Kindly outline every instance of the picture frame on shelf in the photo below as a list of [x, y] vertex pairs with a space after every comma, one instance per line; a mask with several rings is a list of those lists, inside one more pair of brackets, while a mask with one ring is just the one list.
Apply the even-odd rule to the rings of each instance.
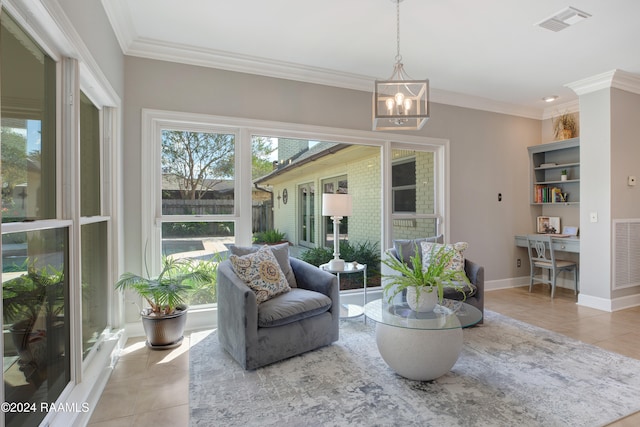
[[560, 226], [560, 217], [538, 216], [537, 219], [536, 229], [537, 233], [546, 234], [559, 234], [561, 229]]

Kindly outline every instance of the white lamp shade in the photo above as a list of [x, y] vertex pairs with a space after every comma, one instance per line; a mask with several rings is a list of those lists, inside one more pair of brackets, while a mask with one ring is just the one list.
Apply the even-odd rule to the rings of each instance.
[[323, 193], [322, 204], [322, 215], [331, 217], [336, 216], [343, 217], [352, 215], [352, 198], [350, 194], [339, 194]]

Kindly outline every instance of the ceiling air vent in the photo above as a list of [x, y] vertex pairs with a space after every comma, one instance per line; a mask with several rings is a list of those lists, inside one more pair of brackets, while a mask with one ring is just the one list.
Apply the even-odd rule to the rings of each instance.
[[585, 19], [591, 17], [591, 15], [572, 7], [568, 7], [546, 19], [536, 24], [538, 26], [556, 32], [560, 31]]

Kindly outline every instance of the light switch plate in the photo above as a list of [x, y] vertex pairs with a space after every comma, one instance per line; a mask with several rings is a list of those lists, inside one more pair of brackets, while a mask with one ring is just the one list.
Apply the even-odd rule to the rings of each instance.
[[631, 186], [635, 186], [636, 184], [636, 176], [628, 176], [628, 185]]
[[598, 222], [598, 216], [597, 212], [590, 212], [590, 222], [592, 223], [594, 223]]

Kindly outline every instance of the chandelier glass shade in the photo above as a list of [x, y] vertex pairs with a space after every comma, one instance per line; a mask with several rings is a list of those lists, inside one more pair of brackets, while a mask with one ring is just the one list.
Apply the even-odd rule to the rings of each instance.
[[417, 130], [422, 128], [429, 117], [429, 80], [413, 80], [405, 73], [400, 52], [400, 45], [399, 4], [401, 0], [394, 0], [397, 6], [397, 53], [393, 73], [387, 80], [376, 80], [373, 98], [373, 130]]

